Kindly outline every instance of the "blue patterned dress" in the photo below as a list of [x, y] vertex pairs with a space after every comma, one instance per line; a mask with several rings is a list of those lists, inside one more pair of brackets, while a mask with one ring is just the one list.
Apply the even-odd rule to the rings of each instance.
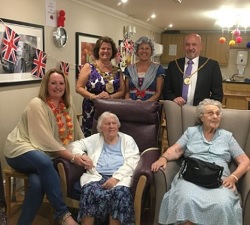
[[[159, 217], [159, 224], [179, 224], [186, 221], [190, 221], [198, 225], [242, 225], [242, 209], [240, 205], [240, 199], [237, 191], [234, 192], [230, 189], [223, 186], [213, 189], [204, 188], [187, 181], [182, 178], [177, 173], [171, 185], [171, 189], [164, 195], [161, 205]], [[223, 176], [224, 178], [230, 175], [229, 164], [234, 158], [244, 153], [244, 152], [233, 137], [232, 133], [222, 129], [218, 129], [211, 141], [207, 141], [203, 135], [202, 126], [197, 126], [195, 127], [190, 127], [177, 142], [184, 150], [184, 155], [194, 157], [209, 162], [214, 162], [219, 165], [224, 167]]]
[[156, 90], [156, 81], [159, 76], [161, 76], [165, 77], [165, 72], [164, 68], [160, 65], [155, 63], [151, 63], [146, 73], [144, 78], [139, 78], [137, 72], [136, 64], [129, 65], [129, 66], [125, 68], [124, 75], [128, 77], [129, 79], [129, 90], [131, 100], [135, 100], [139, 99], [144, 101], [150, 98], [155, 94]]
[[[113, 66], [112, 72], [108, 73], [104, 73], [100, 71], [96, 64], [90, 64], [91, 70], [91, 72], [88, 81], [86, 85], [86, 89], [91, 93], [97, 95], [102, 92], [105, 91], [111, 94], [115, 93], [119, 90], [120, 86], [120, 71], [117, 67]], [[94, 108], [94, 104], [92, 100], [85, 98], [84, 97], [82, 104], [82, 112], [83, 116], [82, 123], [82, 130], [84, 134], [85, 138], [91, 135], [91, 131], [92, 127], [94, 112], [95, 112]]]

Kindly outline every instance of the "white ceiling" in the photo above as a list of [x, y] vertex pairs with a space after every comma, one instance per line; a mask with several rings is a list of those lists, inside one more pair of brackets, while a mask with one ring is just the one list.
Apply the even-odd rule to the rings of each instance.
[[[137, 19], [162, 30], [204, 30], [222, 30], [218, 25], [215, 25], [215, 19], [210, 18], [206, 15], [209, 11], [213, 11], [219, 9], [222, 5], [229, 6], [233, 6], [236, 8], [249, 8], [249, 14], [250, 12], [250, 0], [182, 0], [182, 3], [179, 3], [178, 0], [130, 0], [125, 4], [118, 6], [119, 0], [91, 0], [94, 2], [102, 4], [115, 10], [117, 10], [135, 19]], [[156, 14], [156, 18], [154, 19], [147, 20], [153, 12]], [[174, 24], [171, 29], [167, 28], [170, 23]]]

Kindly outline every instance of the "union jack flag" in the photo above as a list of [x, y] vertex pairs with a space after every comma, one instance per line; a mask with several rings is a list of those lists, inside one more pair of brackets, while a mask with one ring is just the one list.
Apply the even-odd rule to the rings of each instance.
[[2, 49], [2, 54], [1, 52], [2, 59], [3, 59], [9, 62], [14, 63], [16, 62], [16, 53], [18, 44], [20, 37], [17, 33], [7, 26], [5, 28], [4, 36], [3, 34]]
[[45, 72], [46, 61], [47, 57], [46, 53], [38, 49], [36, 49], [36, 52], [35, 57], [33, 61], [31, 73], [32, 75], [38, 78], [42, 78], [44, 76]]
[[77, 80], [79, 78], [80, 72], [84, 65], [78, 65], [77, 68], [78, 73], [77, 74], [77, 78], [76, 76]]
[[129, 53], [132, 53], [134, 48], [134, 44], [133, 41], [126, 38], [125, 37], [124, 43], [123, 41], [124, 45], [125, 51]]
[[116, 57], [117, 64], [118, 62], [119, 64], [122, 60], [122, 55], [120, 49], [121, 48], [119, 45], [118, 51]]
[[60, 61], [60, 70], [68, 76], [70, 64], [62, 61]]

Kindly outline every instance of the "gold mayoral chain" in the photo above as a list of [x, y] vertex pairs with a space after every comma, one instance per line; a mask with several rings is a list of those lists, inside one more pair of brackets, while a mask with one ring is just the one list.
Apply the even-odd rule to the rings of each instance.
[[[183, 80], [184, 84], [189, 85], [191, 82], [191, 77], [206, 65], [210, 58], [208, 58], [199, 68]], [[184, 71], [182, 71], [176, 59], [175, 61], [177, 66], [179, 70], [183, 75], [183, 76], [185, 75]]]
[[103, 78], [105, 80], [107, 80], [106, 86], [105, 88], [108, 93], [111, 94], [114, 92], [114, 88], [113, 83], [115, 76], [119, 70], [116, 66], [112, 65], [112, 71], [110, 72], [105, 72], [101, 71], [101, 70], [96, 63], [96, 68], [98, 72]]

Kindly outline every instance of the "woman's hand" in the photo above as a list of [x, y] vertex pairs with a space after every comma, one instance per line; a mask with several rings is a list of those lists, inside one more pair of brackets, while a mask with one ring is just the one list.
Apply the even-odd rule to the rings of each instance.
[[112, 189], [119, 181], [120, 180], [113, 178], [115, 177], [112, 177], [108, 179], [102, 186], [103, 188], [108, 189]]
[[110, 98], [110, 97], [109, 93], [108, 93], [104, 91], [102, 92], [99, 94], [98, 94], [96, 98], [106, 99]]
[[89, 156], [85, 154], [83, 155], [76, 155], [74, 161], [75, 164], [81, 166], [82, 166], [86, 169], [90, 169], [94, 167], [92, 160], [88, 157]]
[[235, 186], [236, 181], [234, 177], [230, 175], [224, 179], [222, 184], [223, 186], [228, 188], [232, 190], [233, 192], [236, 191], [236, 184]]
[[161, 157], [151, 165], [151, 171], [155, 172], [157, 171], [162, 167], [164, 169], [166, 169], [167, 161], [165, 158]]

